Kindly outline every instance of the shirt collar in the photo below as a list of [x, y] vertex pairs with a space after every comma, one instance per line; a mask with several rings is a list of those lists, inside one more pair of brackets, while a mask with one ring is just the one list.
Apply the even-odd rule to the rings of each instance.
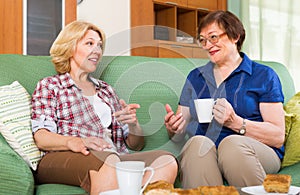
[[242, 58], [243, 59], [241, 63], [234, 72], [238, 72], [243, 71], [249, 74], [250, 75], [252, 75], [252, 62], [249, 58], [245, 53], [241, 52], [240, 54]]
[[[252, 62], [249, 58], [245, 53], [241, 52], [240, 54], [242, 58], [242, 62], [241, 63], [236, 69], [233, 73], [243, 71], [249, 74], [250, 76], [252, 73]], [[212, 73], [214, 65], [215, 64], [210, 61], [204, 66], [199, 68], [199, 70], [200, 74], [205, 75], [207, 76], [205, 77], [212, 77], [211, 73]]]
[[[59, 76], [62, 82], [62, 84], [63, 86], [68, 88], [74, 86], [74, 85], [76, 86], [75, 82], [71, 77], [69, 73], [64, 73], [66, 74], [63, 74]], [[96, 89], [100, 89], [102, 87], [102, 83], [98, 81], [98, 80], [94, 78], [89, 75], [88, 78], [96, 87]]]

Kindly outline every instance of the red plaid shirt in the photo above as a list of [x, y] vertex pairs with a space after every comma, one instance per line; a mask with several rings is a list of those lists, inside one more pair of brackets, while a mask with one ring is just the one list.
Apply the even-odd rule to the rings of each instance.
[[[100, 119], [94, 110], [88, 99], [83, 97], [80, 89], [76, 85], [68, 73], [60, 75], [57, 75], [45, 78], [39, 81], [32, 97], [32, 128], [35, 133], [38, 129], [45, 128], [52, 132], [67, 136], [87, 137], [91, 136], [96, 137], [103, 137], [103, 132], [104, 128], [101, 123]], [[98, 97], [102, 99], [111, 109], [113, 113], [121, 109], [118, 97], [111, 86], [105, 82], [90, 77], [90, 80], [95, 84]], [[128, 126], [119, 123], [113, 115], [112, 117], [112, 124], [110, 128], [112, 131], [112, 139], [119, 153], [129, 153], [124, 142], [124, 136], [128, 136]]]

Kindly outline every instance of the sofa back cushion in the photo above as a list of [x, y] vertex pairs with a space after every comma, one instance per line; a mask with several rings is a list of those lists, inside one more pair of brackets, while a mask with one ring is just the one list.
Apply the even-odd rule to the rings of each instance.
[[143, 150], [162, 149], [176, 153], [181, 146], [180, 144], [175, 145], [168, 138], [168, 136], [164, 126], [165, 104], [170, 104], [173, 109], [177, 109], [178, 102], [185, 79], [190, 70], [207, 62], [207, 59], [190, 59], [178, 58], [174, 59], [125, 56], [105, 58], [101, 63], [99, 69], [95, 74], [101, 74], [100, 79], [104, 80], [114, 87], [119, 97], [130, 103], [138, 103], [142, 106], [137, 111], [137, 115], [146, 137], [146, 146]]
[[32, 94], [35, 88], [38, 81], [44, 77], [56, 74], [56, 72], [49, 56], [32, 56], [28, 55], [6, 54], [0, 54], [0, 69], [1, 67], [0, 76], [0, 86], [7, 85], [11, 84], [14, 81], [18, 81], [26, 89], [29, 94]]

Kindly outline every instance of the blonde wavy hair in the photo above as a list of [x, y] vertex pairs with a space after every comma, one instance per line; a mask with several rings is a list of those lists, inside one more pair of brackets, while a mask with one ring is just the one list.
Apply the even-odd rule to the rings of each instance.
[[106, 41], [104, 32], [99, 28], [95, 25], [91, 23], [83, 21], [74, 21], [63, 28], [53, 43], [50, 49], [50, 56], [52, 57], [52, 61], [58, 74], [63, 74], [69, 72], [71, 68], [70, 63], [70, 59], [73, 55], [74, 52], [76, 48], [77, 43], [84, 37], [88, 30], [92, 30], [98, 33], [102, 40], [102, 52], [104, 52], [105, 45], [105, 41]]

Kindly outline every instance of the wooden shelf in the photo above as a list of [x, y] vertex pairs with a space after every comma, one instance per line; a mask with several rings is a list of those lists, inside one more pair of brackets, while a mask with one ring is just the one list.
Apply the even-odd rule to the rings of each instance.
[[[131, 55], [138, 56], [165, 57], [185, 57], [208, 58], [204, 51], [195, 44], [195, 40], [197, 36], [197, 27], [200, 20], [210, 11], [220, 9], [226, 10], [226, 0], [212, 0], [208, 1], [190, 0], [174, 0], [170, 1], [162, 0], [131, 0], [131, 51]], [[178, 37], [187, 37], [191, 39], [191, 43], [186, 43], [176, 42]]]
[[164, 0], [154, 0], [155, 3], [161, 3], [171, 5], [180, 6], [187, 7], [188, 1], [189, 0], [170, 0], [172, 1]]

